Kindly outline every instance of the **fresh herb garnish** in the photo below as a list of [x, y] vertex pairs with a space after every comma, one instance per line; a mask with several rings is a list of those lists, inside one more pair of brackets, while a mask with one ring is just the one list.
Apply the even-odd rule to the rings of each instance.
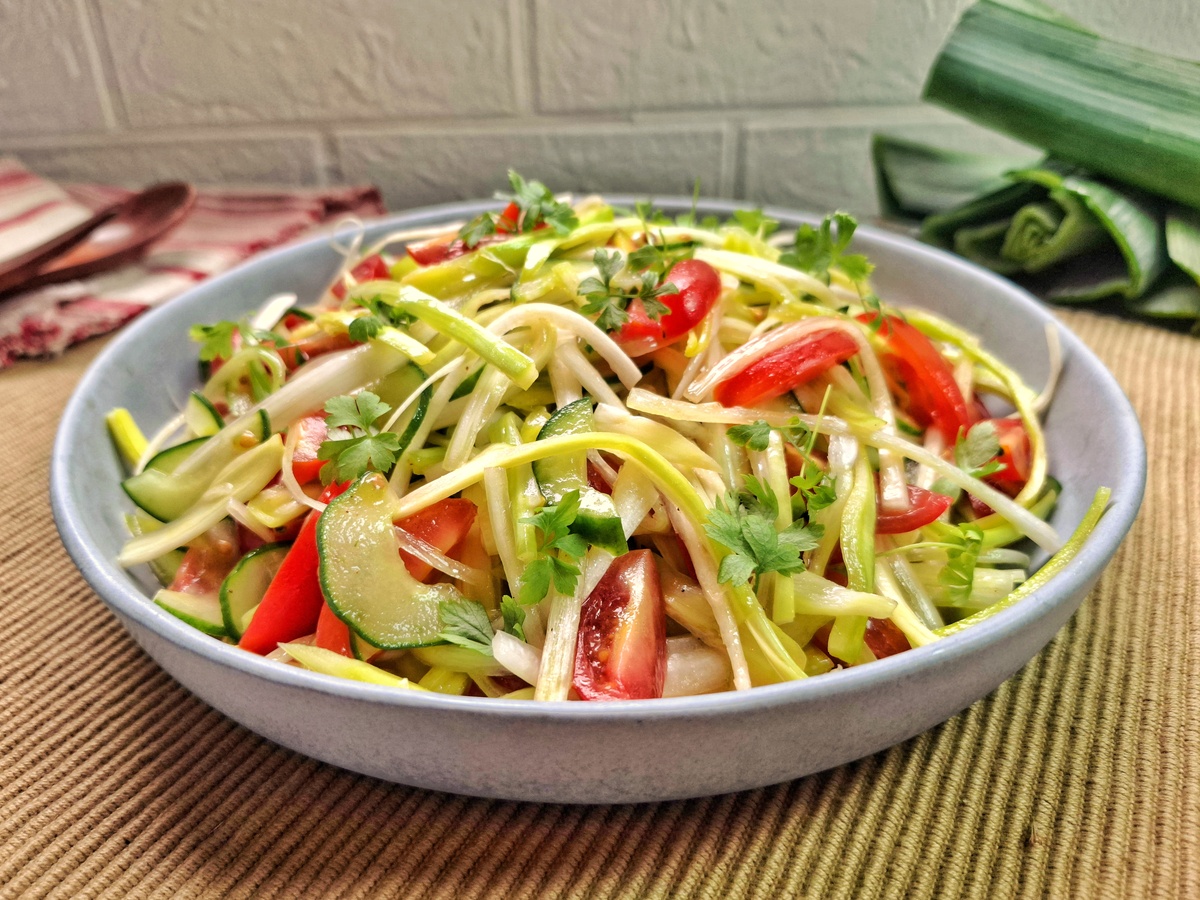
[[829, 269], [837, 268], [853, 281], [860, 282], [866, 279], [874, 268], [864, 255], [844, 253], [849, 244], [857, 227], [856, 219], [846, 212], [836, 212], [825, 217], [818, 229], [806, 224], [797, 229], [792, 250], [782, 255], [778, 262], [809, 273], [828, 284], [830, 280]]
[[733, 212], [733, 220], [746, 231], [760, 240], [764, 240], [778, 230], [779, 222], [769, 217], [760, 209], [753, 210], [737, 210]]
[[[573, 209], [567, 204], [557, 200], [547, 187], [540, 181], [526, 181], [517, 171], [509, 170], [508, 177], [512, 193], [497, 193], [496, 198], [516, 204], [518, 212], [515, 224], [505, 220], [505, 230], [518, 234], [531, 232], [543, 225], [547, 226], [557, 234], [565, 236], [578, 226], [578, 220]], [[466, 224], [460, 231], [458, 236], [468, 248], [473, 248], [486, 237], [497, 233], [500, 217], [497, 212], [485, 212]]]
[[778, 502], [770, 488], [755, 477], [746, 477], [743, 491], [730, 491], [718, 506], [711, 510], [705, 530], [709, 537], [731, 552], [721, 560], [718, 577], [722, 583], [741, 584], [770, 572], [788, 575], [803, 571], [805, 567], [800, 554], [817, 546], [823, 529], [819, 526], [794, 523], [780, 532], [774, 524], [778, 513]]
[[569, 532], [578, 514], [580, 503], [580, 491], [574, 490], [565, 493], [556, 505], [543, 507], [537, 514], [520, 519], [524, 523], [534, 525], [540, 533], [537, 557], [527, 565], [516, 600], [520, 606], [536, 604], [546, 597], [552, 584], [558, 593], [568, 595], [573, 593], [581, 571], [574, 563], [583, 557], [587, 549], [586, 541], [580, 536]]
[[195, 324], [189, 328], [189, 337], [200, 344], [199, 359], [205, 362], [211, 362], [220, 359], [228, 359], [234, 355], [235, 336], [244, 345], [260, 344], [266, 341], [276, 341], [280, 338], [272, 332], [252, 329], [247, 322], [220, 321], [212, 324]]
[[959, 435], [955, 445], [955, 458], [957, 465], [973, 477], [983, 478], [999, 471], [1005, 467], [995, 458], [1002, 452], [995, 425], [987, 420], [977, 423]]
[[523, 625], [526, 615], [525, 610], [510, 595], [504, 595], [501, 600], [500, 609], [503, 619], [503, 630], [523, 641], [527, 640]]
[[478, 601], [464, 599], [462, 600], [447, 600], [439, 603], [439, 617], [442, 629], [438, 637], [450, 643], [490, 656], [492, 655], [491, 643], [494, 632], [485, 609]]
[[619, 330], [629, 319], [627, 308], [634, 299], [640, 300], [646, 315], [656, 322], [671, 310], [658, 298], [678, 293], [678, 288], [671, 282], [659, 283], [660, 274], [652, 270], [643, 271], [629, 288], [614, 283], [614, 279], [626, 268], [626, 258], [617, 250], [597, 249], [592, 257], [599, 276], [589, 276], [579, 284], [578, 293], [587, 300], [581, 311], [587, 314], [599, 314], [596, 323], [600, 329], [611, 332]]
[[772, 428], [768, 423], [761, 419], [752, 423], [732, 426], [727, 431], [727, 435], [733, 443], [759, 452], [764, 451], [768, 448], [770, 435]]
[[968, 601], [973, 588], [975, 569], [982, 546], [983, 532], [979, 527], [966, 522], [955, 529], [945, 529], [949, 533], [945, 535], [948, 545], [946, 567], [939, 573], [938, 582], [947, 588], [948, 598], [952, 605], [964, 604]]
[[399, 437], [391, 432], [379, 431], [374, 423], [392, 408], [371, 391], [363, 391], [355, 395], [334, 397], [325, 404], [326, 420], [331, 435], [338, 435], [325, 439], [318, 451], [318, 459], [331, 461], [331, 465], [322, 468], [322, 478], [325, 482], [353, 480], [371, 469], [385, 474], [394, 465], [400, 449]]

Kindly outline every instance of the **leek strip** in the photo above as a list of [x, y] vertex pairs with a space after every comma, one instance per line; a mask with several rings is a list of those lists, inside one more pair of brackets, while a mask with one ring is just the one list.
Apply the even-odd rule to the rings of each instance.
[[581, 565], [582, 574], [572, 595], [563, 595], [551, 588], [551, 608], [539, 674], [535, 688], [535, 701], [567, 701], [573, 677], [581, 609], [584, 601], [611, 561], [612, 555], [596, 547], [589, 549]]
[[133, 467], [138, 465], [148, 446], [146, 439], [127, 409], [123, 408], [115, 408], [106, 415], [105, 421], [117, 449], [128, 466]]
[[666, 645], [666, 673], [662, 693], [662, 697], [687, 696], [724, 691], [730, 686], [732, 673], [727, 658], [694, 637], [668, 637]]
[[513, 674], [532, 685], [537, 685], [541, 667], [541, 655], [536, 648], [503, 631], [496, 631], [492, 639], [492, 649], [493, 657]]
[[809, 274], [782, 264], [729, 251], [700, 248], [694, 254], [695, 258], [707, 262], [719, 271], [727, 273], [775, 294], [784, 302], [794, 304], [799, 302], [798, 292], [815, 297], [824, 305], [832, 308], [838, 305], [835, 297], [829, 286]]
[[707, 454], [672, 428], [641, 416], [633, 416], [626, 412], [623, 404], [618, 406], [602, 403], [594, 410], [593, 423], [597, 431], [621, 434], [634, 438], [651, 447], [668, 459], [685, 474], [697, 469], [719, 471], [719, 465]]
[[587, 360], [574, 341], [572, 340], [563, 343], [559, 348], [557, 359], [561, 361], [593, 399], [600, 403], [623, 409], [623, 403], [592, 364]]
[[412, 534], [397, 524], [394, 529], [399, 549], [409, 554], [430, 566], [437, 571], [473, 585], [477, 585], [485, 581], [488, 576], [484, 571], [452, 559], [424, 540]]
[[935, 632], [940, 636], [954, 634], [1009, 608], [1050, 581], [1078, 555], [1103, 515], [1111, 497], [1111, 489], [1102, 486], [1097, 491], [1092, 502], [1079, 525], [1061, 549], [1019, 587], [1003, 599], [966, 618], [942, 627]]
[[510, 592], [518, 592], [524, 568], [517, 556], [512, 532], [509, 527], [509, 484], [507, 472], [503, 468], [494, 467], [484, 470], [483, 477], [488, 513], [496, 546], [496, 553], [499, 557]]
[[303, 491], [293, 469], [293, 460], [295, 449], [301, 436], [301, 430], [297, 428], [289, 428], [287, 439], [285, 443], [281, 464], [280, 474], [282, 483], [295, 502], [321, 513], [328, 504], [310, 497]]
[[773, 412], [739, 407], [723, 407], [716, 403], [692, 404], [669, 400], [640, 389], [633, 389], [626, 401], [630, 409], [674, 419], [730, 425], [747, 424], [763, 419], [776, 427], [786, 427], [797, 422], [811, 430], [826, 434], [853, 437], [870, 446], [894, 451], [900, 455], [929, 467], [956, 486], [984, 502], [1027, 537], [1052, 554], [1062, 546], [1062, 541], [1053, 528], [1001, 492], [924, 449], [901, 438], [878, 430], [866, 431], [834, 417]]
[[[841, 520], [840, 545], [847, 574], [848, 587], [853, 590], [872, 594], [875, 589], [874, 526], [876, 514], [874, 481], [866, 453], [859, 451], [846, 478], [838, 477], [837, 492], [842, 493], [844, 481], [849, 483]], [[863, 655], [867, 616], [837, 616], [827, 642], [830, 655], [854, 665]]]
[[330, 676], [409, 690], [425, 691], [424, 688], [404, 678], [399, 677], [361, 660], [351, 659], [326, 649], [297, 642], [279, 644], [280, 649], [307, 669]]
[[167, 443], [186, 423], [185, 413], [180, 412], [165, 423], [147, 442], [133, 469], [133, 474], [141, 474], [151, 459], [160, 452]]
[[825, 617], [865, 617], [888, 618], [895, 610], [897, 600], [876, 593], [844, 588], [810, 571], [803, 571], [791, 576], [795, 589], [797, 615]]
[[890, 568], [892, 576], [908, 601], [909, 606], [927, 628], [935, 629], [944, 625], [944, 620], [918, 578], [905, 558], [898, 556], [886, 560], [886, 565]]
[[414, 287], [391, 281], [371, 281], [353, 288], [347, 299], [358, 301], [378, 298], [389, 305], [422, 321], [472, 350], [504, 373], [522, 388], [529, 388], [538, 376], [537, 368], [528, 356], [500, 339], [483, 327], [430, 295]]
[[639, 368], [612, 338], [579, 313], [559, 306], [543, 303], [529, 303], [508, 310], [488, 326], [488, 331], [495, 335], [502, 335], [520, 327], [534, 327], [548, 323], [561, 330], [566, 331], [593, 348], [609, 365], [626, 388], [632, 388], [640, 381], [642, 374]]
[[125, 567], [149, 562], [193, 540], [219, 523], [227, 514], [227, 505], [230, 497], [245, 502], [264, 488], [279, 471], [284, 444], [278, 435], [273, 435], [270, 439], [237, 457], [218, 473], [213, 483], [187, 511], [159, 529], [131, 539], [117, 557], [118, 564]]
[[876, 574], [877, 584], [880, 594], [894, 601], [896, 606], [890, 617], [891, 621], [902, 631], [912, 647], [924, 646], [940, 639], [923, 621], [921, 617], [910, 607], [905, 598], [905, 592], [899, 582], [894, 576], [894, 570], [889, 564], [878, 567]]

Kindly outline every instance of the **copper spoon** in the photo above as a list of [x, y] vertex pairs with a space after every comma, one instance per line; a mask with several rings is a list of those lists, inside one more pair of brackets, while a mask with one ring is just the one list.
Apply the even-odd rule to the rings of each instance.
[[195, 202], [195, 188], [183, 182], [170, 182], [154, 185], [99, 213], [80, 225], [0, 267], [0, 295], [38, 286], [81, 278], [114, 268], [138, 258], [149, 245], [180, 223]]

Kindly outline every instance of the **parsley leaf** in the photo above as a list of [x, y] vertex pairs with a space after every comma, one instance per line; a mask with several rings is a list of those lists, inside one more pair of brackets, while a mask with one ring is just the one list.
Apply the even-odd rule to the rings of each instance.
[[764, 240], [778, 230], [779, 222], [766, 216], [760, 208], [755, 210], [737, 210], [733, 212], [733, 220], [746, 231], [757, 238]]
[[578, 219], [570, 206], [556, 199], [547, 187], [539, 181], [527, 181], [514, 170], [509, 170], [508, 177], [513, 193], [509, 195], [497, 194], [498, 199], [505, 199], [516, 203], [520, 210], [517, 226], [519, 234], [532, 231], [542, 224], [546, 224], [559, 235], [569, 234], [578, 224]]
[[760, 452], [766, 450], [769, 444], [769, 439], [771, 428], [769, 424], [761, 419], [749, 424], [732, 426], [727, 431], [728, 438], [735, 444]]
[[503, 619], [503, 630], [523, 641], [527, 640], [523, 625], [526, 614], [524, 608], [510, 596], [504, 595], [501, 600], [500, 609]]
[[671, 310], [658, 297], [678, 293], [678, 288], [671, 282], [659, 283], [659, 273], [652, 270], [642, 272], [633, 287], [626, 288], [614, 283], [614, 279], [626, 268], [626, 259], [619, 251], [602, 249], [595, 250], [593, 260], [599, 275], [586, 277], [579, 285], [577, 293], [587, 301], [581, 311], [586, 314], [599, 314], [596, 323], [600, 329], [611, 332], [619, 330], [629, 319], [627, 308], [634, 299], [640, 299], [644, 310], [651, 319], [657, 321]]
[[331, 398], [325, 405], [326, 421], [332, 435], [338, 435], [337, 428], [348, 437], [328, 437], [318, 450], [318, 459], [331, 460], [332, 464], [322, 469], [322, 478], [338, 482], [352, 480], [371, 470], [386, 473], [394, 465], [401, 448], [398, 436], [391, 432], [380, 432], [373, 424], [392, 408], [371, 391], [363, 391], [356, 395]]
[[995, 458], [1002, 452], [995, 426], [992, 422], [983, 421], [975, 424], [959, 436], [955, 446], [955, 459], [958, 466], [976, 478], [983, 478], [1004, 468]]
[[818, 229], [806, 224], [797, 229], [794, 240], [794, 248], [780, 257], [779, 262], [811, 274], [828, 284], [830, 280], [829, 269], [838, 268], [853, 281], [860, 282], [866, 279], [874, 269], [873, 265], [861, 254], [844, 254], [851, 241], [858, 224], [852, 215], [844, 212], [836, 212], [825, 217]]
[[948, 558], [946, 566], [939, 574], [938, 582], [946, 587], [950, 605], [964, 604], [968, 601], [973, 588], [974, 574], [979, 554], [982, 548], [983, 532], [979, 527], [969, 523], [964, 523], [957, 528], [958, 536], [948, 535], [948, 542], [952, 545], [947, 551]]
[[209, 363], [217, 359], [227, 359], [233, 355], [233, 343], [234, 335], [239, 332], [239, 324], [229, 321], [222, 321], [210, 325], [198, 324], [192, 325], [189, 331], [189, 337], [200, 344], [199, 359]]
[[465, 600], [447, 600], [439, 603], [439, 618], [442, 628], [438, 637], [450, 643], [490, 656], [492, 655], [491, 644], [494, 632], [486, 611], [478, 601]]
[[491, 212], [485, 212], [469, 222], [460, 229], [458, 236], [468, 248], [475, 248], [484, 238], [496, 233], [496, 214]]
[[746, 478], [746, 491], [728, 493], [721, 503], [711, 511], [704, 529], [709, 537], [731, 551], [721, 562], [717, 576], [722, 583], [739, 584], [749, 581], [751, 577], [773, 572], [788, 575], [803, 571], [805, 567], [800, 554], [817, 546], [822, 530], [819, 526], [804, 526], [797, 522], [782, 531], [777, 530], [774, 523], [777, 502], [772, 491], [757, 478]]
[[532, 516], [523, 518], [521, 522], [534, 525], [541, 533], [537, 557], [527, 565], [516, 600], [520, 606], [536, 604], [546, 597], [552, 584], [559, 594], [573, 594], [581, 571], [573, 562], [583, 557], [587, 549], [587, 543], [581, 536], [571, 533], [570, 528], [579, 513], [580, 491], [574, 490], [564, 494], [557, 505], [545, 507]]
[[388, 325], [383, 319], [376, 315], [370, 315], [357, 318], [351, 321], [348, 327], [349, 337], [357, 343], [363, 343], [377, 336]]

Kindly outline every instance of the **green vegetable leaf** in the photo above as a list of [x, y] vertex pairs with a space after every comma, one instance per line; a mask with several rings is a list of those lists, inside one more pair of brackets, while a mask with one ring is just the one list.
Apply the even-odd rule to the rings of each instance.
[[192, 325], [189, 331], [189, 337], [194, 341], [200, 343], [199, 359], [208, 362], [218, 359], [229, 359], [233, 354], [233, 336], [240, 331], [238, 323], [230, 321], [222, 321], [210, 325], [200, 324]]
[[728, 549], [730, 553], [722, 559], [718, 573], [721, 583], [740, 584], [770, 572], [788, 575], [805, 570], [800, 553], [816, 548], [821, 532], [820, 526], [805, 526], [797, 522], [782, 531], [777, 530], [774, 523], [777, 504], [773, 493], [758, 479], [748, 478], [745, 492], [728, 492], [722, 502], [711, 511], [704, 530], [712, 540]]
[[764, 240], [778, 230], [779, 222], [766, 216], [761, 209], [754, 210], [738, 210], [733, 212], [733, 220], [746, 231], [762, 240]]
[[840, 211], [826, 216], [818, 228], [803, 224], [796, 232], [793, 250], [780, 256], [780, 262], [811, 274], [829, 284], [830, 279], [829, 270], [836, 268], [857, 283], [865, 280], [874, 269], [864, 255], [843, 253], [851, 241], [858, 224], [851, 214]]
[[974, 425], [963, 434], [960, 434], [955, 446], [955, 457], [957, 465], [975, 478], [983, 478], [1000, 470], [1004, 466], [994, 459], [1002, 452], [995, 426], [992, 422], [983, 421]]
[[447, 600], [439, 603], [439, 617], [442, 629], [438, 636], [447, 642], [491, 656], [491, 644], [494, 632], [485, 609], [479, 602], [471, 600]]
[[979, 554], [982, 548], [983, 531], [975, 525], [964, 523], [957, 528], [959, 535], [948, 540], [951, 545], [947, 551], [947, 564], [939, 575], [939, 582], [947, 588], [949, 599], [952, 605], [961, 605], [967, 603], [973, 588], [974, 574]]
[[587, 550], [587, 543], [582, 537], [569, 531], [579, 513], [580, 491], [574, 490], [564, 494], [558, 504], [545, 507], [535, 514], [520, 521], [536, 526], [540, 533], [538, 556], [526, 566], [516, 600], [522, 606], [538, 603], [547, 596], [551, 583], [560, 594], [573, 594], [581, 572], [573, 562], [583, 557]]
[[729, 438], [734, 444], [761, 452], [768, 448], [771, 426], [762, 419], [749, 424], [732, 426], [726, 431]]
[[659, 274], [653, 270], [642, 271], [633, 287], [623, 287], [612, 282], [626, 267], [626, 258], [617, 250], [597, 249], [592, 257], [599, 275], [586, 278], [579, 284], [578, 293], [587, 301], [581, 310], [586, 314], [598, 314], [596, 325], [606, 331], [618, 331], [628, 320], [627, 306], [635, 299], [640, 299], [647, 316], [656, 321], [671, 310], [657, 298], [666, 295], [678, 293], [678, 288], [671, 282], [659, 283]]
[[376, 315], [369, 315], [351, 320], [348, 329], [350, 338], [357, 343], [363, 343], [377, 336], [388, 324], [385, 320]]
[[393, 467], [401, 448], [399, 438], [395, 433], [377, 431], [374, 423], [392, 408], [371, 391], [362, 391], [356, 395], [331, 398], [325, 405], [326, 421], [331, 433], [318, 449], [318, 459], [333, 461], [321, 471], [326, 482], [353, 480], [371, 469], [385, 474]]
[[532, 232], [541, 224], [546, 224], [559, 235], [569, 234], [578, 224], [578, 219], [570, 206], [557, 200], [546, 186], [538, 181], [527, 181], [514, 170], [509, 170], [508, 177], [513, 193], [509, 195], [496, 195], [501, 199], [507, 199], [516, 203], [520, 210], [517, 226], [518, 233]]
[[496, 233], [496, 214], [491, 212], [485, 212], [469, 222], [460, 229], [458, 236], [468, 248], [475, 248], [484, 238]]
[[501, 600], [500, 609], [503, 619], [503, 630], [523, 641], [527, 640], [523, 625], [526, 615], [524, 608], [510, 596], [504, 595]]

